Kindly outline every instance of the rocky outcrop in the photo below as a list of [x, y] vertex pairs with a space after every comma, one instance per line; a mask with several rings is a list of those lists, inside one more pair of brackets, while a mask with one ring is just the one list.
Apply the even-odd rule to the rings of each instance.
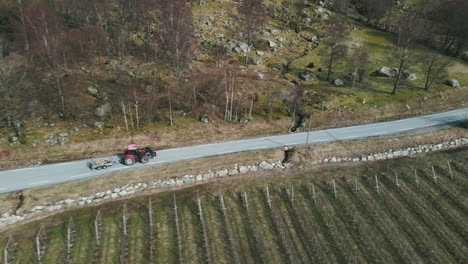
[[447, 79], [446, 84], [452, 87], [453, 88], [457, 88], [461, 86], [458, 80], [454, 79], [450, 79], [452, 80], [448, 80]]
[[336, 86], [340, 86], [344, 85], [344, 84], [343, 80], [339, 79], [335, 79], [333, 82], [334, 85]]
[[396, 77], [396, 76], [398, 73], [398, 71], [394, 69], [388, 68], [390, 67], [383, 66], [377, 71], [376, 72], [376, 76], [385, 77]]
[[102, 118], [106, 117], [107, 116], [111, 113], [112, 109], [112, 105], [108, 102], [107, 102], [102, 105], [96, 108], [94, 113], [97, 117]]
[[305, 71], [301, 73], [300, 74], [299, 76], [301, 80], [308, 81], [317, 81], [318, 79], [316, 75], [311, 71]]

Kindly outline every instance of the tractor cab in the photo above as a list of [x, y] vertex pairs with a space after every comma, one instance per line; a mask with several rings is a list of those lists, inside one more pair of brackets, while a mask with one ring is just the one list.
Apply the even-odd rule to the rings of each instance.
[[152, 158], [156, 157], [157, 153], [150, 148], [151, 147], [140, 148], [135, 144], [129, 144], [126, 149], [123, 156], [123, 163], [128, 166], [134, 165], [137, 161], [141, 163], [146, 163], [148, 162], [150, 158]]

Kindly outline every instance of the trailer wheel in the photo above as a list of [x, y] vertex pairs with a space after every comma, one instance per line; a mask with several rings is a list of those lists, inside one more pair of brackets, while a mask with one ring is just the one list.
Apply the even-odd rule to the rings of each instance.
[[132, 157], [128, 157], [124, 159], [124, 164], [128, 166], [134, 165], [135, 163], [135, 159]]
[[144, 156], [145, 157], [141, 157], [140, 162], [143, 163], [147, 163], [149, 161], [148, 157]]
[[103, 167], [102, 165], [102, 169], [106, 169], [107, 167], [105, 164]]

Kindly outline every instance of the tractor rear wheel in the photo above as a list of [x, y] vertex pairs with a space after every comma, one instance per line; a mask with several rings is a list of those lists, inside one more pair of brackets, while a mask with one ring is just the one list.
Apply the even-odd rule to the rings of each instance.
[[140, 162], [143, 163], [147, 163], [149, 161], [148, 157], [144, 156], [142, 158], [141, 156]]
[[126, 157], [124, 160], [124, 164], [128, 166], [134, 165], [135, 163], [135, 159], [132, 157]]

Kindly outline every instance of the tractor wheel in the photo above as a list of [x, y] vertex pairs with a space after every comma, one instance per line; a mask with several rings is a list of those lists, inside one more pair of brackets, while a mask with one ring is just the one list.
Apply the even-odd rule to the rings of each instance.
[[135, 163], [135, 159], [132, 157], [128, 157], [124, 159], [124, 164], [128, 166], [134, 165]]
[[147, 163], [149, 161], [148, 157], [144, 156], [145, 157], [141, 157], [140, 162], [143, 163]]
[[102, 168], [102, 169], [106, 169], [107, 167], [105, 164]]

